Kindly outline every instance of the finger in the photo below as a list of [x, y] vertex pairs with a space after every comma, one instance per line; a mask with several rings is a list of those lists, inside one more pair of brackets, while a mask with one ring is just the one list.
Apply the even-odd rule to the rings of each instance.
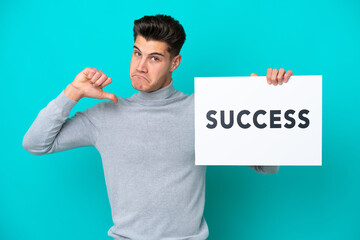
[[99, 87], [103, 88], [104, 87], [111, 83], [112, 81], [113, 80], [109, 77], [105, 80], [106, 81], [102, 83]]
[[88, 79], [91, 79], [95, 74], [97, 70], [95, 69], [97, 68], [91, 68], [89, 71], [88, 76], [87, 74]]
[[88, 67], [86, 67], [82, 72], [86, 77], [86, 78], [91, 79], [92, 76], [89, 78], [89, 74], [93, 72], [92, 68]]
[[114, 94], [106, 92], [102, 92], [101, 97], [99, 98], [104, 99], [108, 99], [112, 100], [115, 104], [118, 103], [118, 99]]
[[251, 75], [252, 77], [255, 76], [260, 76], [255, 73], [251, 73], [250, 77]]
[[271, 84], [271, 78], [272, 68], [268, 68], [266, 78], [267, 76], [267, 83], [270, 84]]
[[84, 68], [86, 69], [83, 69], [82, 73], [83, 72], [84, 75], [85, 73], [86, 77], [92, 68], [88, 67]]
[[105, 82], [108, 77], [104, 74], [102, 74], [102, 76], [92, 85], [96, 87], [99, 86], [104, 82]]
[[278, 70], [277, 69], [273, 69], [271, 75], [271, 80], [274, 86], [276, 86], [278, 84], [277, 79]]
[[284, 77], [284, 83], [287, 83], [289, 79], [293, 74], [294, 73], [290, 70], [288, 70]]
[[283, 78], [285, 73], [285, 69], [283, 68], [282, 67], [279, 71], [277, 78], [279, 85], [282, 85]]
[[102, 75], [98, 70], [91, 79], [90, 81], [93, 85]]

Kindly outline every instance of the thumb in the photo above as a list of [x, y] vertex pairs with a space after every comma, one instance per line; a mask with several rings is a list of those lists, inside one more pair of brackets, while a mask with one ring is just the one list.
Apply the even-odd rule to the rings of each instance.
[[106, 92], [102, 92], [102, 94], [101, 98], [104, 99], [108, 99], [112, 100], [116, 105], [118, 102], [118, 98], [114, 94]]
[[251, 77], [258, 76], [260, 76], [255, 73], [251, 73], [250, 77], [251, 75]]

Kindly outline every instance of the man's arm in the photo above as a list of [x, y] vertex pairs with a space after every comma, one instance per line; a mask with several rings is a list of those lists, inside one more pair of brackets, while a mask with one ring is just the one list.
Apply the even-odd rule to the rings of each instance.
[[87, 67], [76, 76], [73, 82], [66, 87], [62, 92], [43, 109], [42, 109], [33, 123], [23, 138], [23, 147], [32, 154], [39, 155], [62, 151], [73, 148], [85, 146], [94, 146], [98, 135], [98, 130], [95, 119], [102, 117], [97, 112], [102, 103], [96, 105], [82, 112], [77, 112], [73, 117], [68, 118], [70, 111], [79, 100], [84, 97], [103, 99], [110, 99], [116, 104], [118, 101], [117, 97], [111, 93], [105, 92], [101, 89], [112, 82], [111, 78], [107, 77], [102, 71], [94, 68]]
[[68, 118], [71, 109], [75, 106], [77, 102], [67, 97], [63, 91], [44, 108], [40, 112], [24, 136], [22, 144], [27, 151], [35, 155], [42, 155], [66, 150], [83, 146], [94, 146], [98, 133], [96, 128], [89, 115], [89, 109], [82, 112], [77, 112], [73, 117]]

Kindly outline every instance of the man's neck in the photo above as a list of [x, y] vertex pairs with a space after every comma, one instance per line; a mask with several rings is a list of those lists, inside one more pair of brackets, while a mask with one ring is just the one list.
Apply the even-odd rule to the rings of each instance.
[[176, 92], [175, 88], [173, 86], [173, 82], [171, 78], [171, 81], [165, 86], [154, 91], [148, 92], [139, 91], [139, 92], [135, 94], [136, 96], [136, 98], [144, 100], [160, 100], [169, 98], [170, 96]]

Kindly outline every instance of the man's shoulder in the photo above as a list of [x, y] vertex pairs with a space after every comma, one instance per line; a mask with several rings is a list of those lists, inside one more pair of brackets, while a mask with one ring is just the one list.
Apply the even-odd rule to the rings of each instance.
[[193, 105], [194, 101], [194, 94], [187, 94], [182, 92], [178, 92], [178, 94], [176, 98], [176, 101], [174, 102], [177, 102], [181, 104], [189, 105]]
[[194, 93], [190, 93], [192, 94], [183, 94], [185, 95], [187, 100], [192, 103], [194, 102]]
[[92, 106], [86, 109], [87, 112], [93, 114], [99, 114], [117, 109], [120, 105], [124, 104], [124, 98], [117, 96], [118, 100], [118, 103], [115, 104], [112, 100], [106, 100], [99, 102]]
[[179, 91], [176, 92], [180, 95], [177, 96], [182, 96], [183, 99], [190, 100], [194, 99], [194, 93], [191, 93], [189, 94]]

